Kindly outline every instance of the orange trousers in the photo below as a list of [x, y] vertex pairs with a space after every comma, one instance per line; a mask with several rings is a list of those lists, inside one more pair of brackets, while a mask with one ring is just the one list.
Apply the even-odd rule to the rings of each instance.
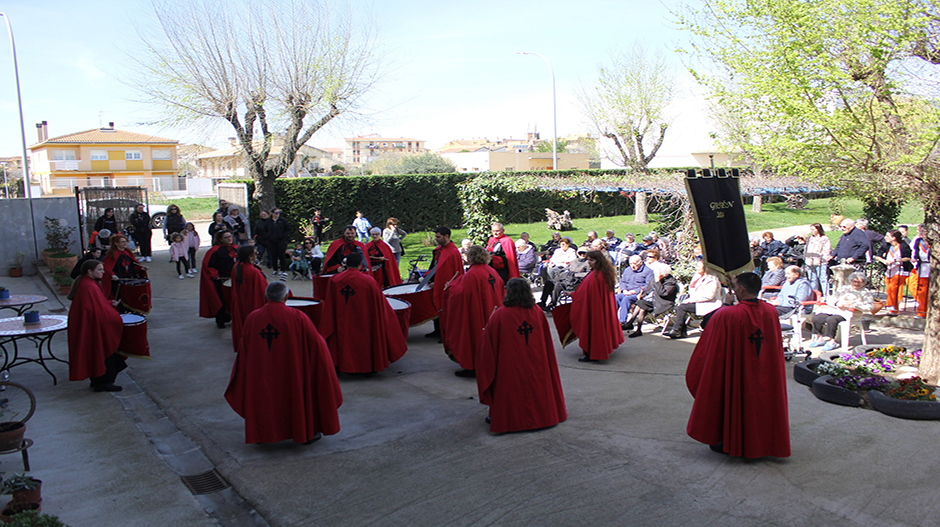
[[918, 277], [915, 291], [914, 292], [914, 297], [917, 303], [917, 315], [919, 316], [926, 317], [927, 306], [928, 286], [929, 277]]
[[908, 277], [899, 274], [891, 277], [886, 277], [885, 279], [887, 298], [886, 304], [889, 310], [896, 311], [899, 309], [900, 301], [903, 291], [904, 284]]

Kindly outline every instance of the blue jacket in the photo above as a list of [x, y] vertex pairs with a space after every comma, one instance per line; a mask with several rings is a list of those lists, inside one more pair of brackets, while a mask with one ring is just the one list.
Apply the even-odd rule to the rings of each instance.
[[814, 299], [812, 288], [807, 279], [800, 277], [792, 283], [785, 281], [781, 288], [777, 297], [780, 306], [791, 307], [796, 307], [802, 302]]
[[848, 233], [844, 233], [840, 238], [836, 246], [832, 251], [832, 259], [838, 263], [841, 259], [853, 258], [855, 262], [864, 262], [866, 252], [868, 252], [870, 247], [870, 243], [867, 235], [860, 229], [854, 228]]
[[642, 289], [649, 283], [653, 276], [653, 270], [643, 263], [638, 270], [634, 271], [632, 267], [627, 267], [622, 274], [619, 286], [622, 292], [633, 290], [638, 292]]

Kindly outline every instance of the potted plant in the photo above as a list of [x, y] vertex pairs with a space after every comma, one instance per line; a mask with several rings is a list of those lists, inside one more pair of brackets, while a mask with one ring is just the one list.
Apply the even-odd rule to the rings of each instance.
[[0, 300], [9, 300], [10, 298], [10, 292], [6, 287], [2, 286], [0, 286]]
[[53, 280], [59, 287], [60, 294], [68, 294], [74, 281], [74, 279], [70, 276], [69, 269], [63, 266], [59, 266], [54, 269]]
[[25, 260], [26, 254], [25, 252], [19, 252], [13, 259], [10, 266], [9, 271], [9, 277], [21, 277], [23, 273], [23, 265]]
[[35, 511], [26, 511], [17, 514], [10, 519], [8, 525], [11, 527], [69, 527], [64, 523], [55, 515], [42, 513]]
[[15, 473], [10, 477], [3, 478], [0, 484], [0, 494], [7, 495], [11, 495], [13, 503], [41, 503], [41, 487], [42, 481], [27, 475]]
[[[0, 510], [0, 519], [4, 524], [17, 525], [23, 525], [25, 524], [17, 521], [21, 515], [32, 512], [37, 515], [42, 506], [38, 503], [31, 502], [29, 503], [17, 503], [11, 501]], [[31, 525], [28, 522], [24, 525]]]
[[[26, 387], [12, 382], [7, 382], [3, 398], [0, 398], [0, 452], [10, 452], [18, 450], [23, 444], [26, 423], [33, 414], [35, 409], [35, 397]], [[26, 415], [19, 420], [21, 413]]]
[[51, 270], [59, 266], [64, 266], [70, 269], [77, 263], [78, 256], [69, 252], [71, 243], [71, 237], [76, 231], [75, 227], [66, 227], [61, 219], [45, 217], [45, 233], [47, 248], [42, 251], [44, 260]]

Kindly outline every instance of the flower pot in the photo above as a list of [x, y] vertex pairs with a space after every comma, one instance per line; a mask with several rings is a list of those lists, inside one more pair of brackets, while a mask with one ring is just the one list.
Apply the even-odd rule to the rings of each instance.
[[71, 286], [64, 286], [60, 285], [59, 287], [59, 291], [61, 295], [68, 295], [71, 289]]
[[58, 267], [65, 267], [69, 272], [75, 266], [78, 260], [78, 256], [72, 255], [65, 257], [47, 257], [43, 256], [53, 274]]
[[23, 439], [25, 432], [25, 423], [21, 422], [4, 422], [0, 424], [0, 452], [12, 451], [18, 449], [23, 443]]
[[861, 395], [854, 391], [830, 384], [828, 381], [833, 378], [828, 375], [820, 377], [813, 381], [812, 388], [814, 395], [821, 400], [835, 404], [853, 407], [860, 407], [863, 403], [863, 399]]
[[16, 514], [29, 511], [41, 511], [41, 504], [37, 502], [35, 503], [17, 503], [10, 501], [0, 512], [0, 520], [4, 523], [11, 523], [14, 519]]
[[875, 300], [873, 304], [873, 309], [872, 307], [871, 314], [873, 315], [877, 314], [879, 311], [885, 307], [885, 303], [879, 300]]
[[803, 385], [811, 387], [814, 380], [820, 377], [820, 375], [816, 373], [815, 368], [824, 362], [826, 362], [820, 359], [813, 359], [800, 362], [795, 364], [793, 372], [794, 380]]
[[904, 419], [925, 420], [936, 420], [940, 419], [940, 402], [930, 401], [921, 401], [897, 399], [890, 397], [879, 391], [873, 390], [869, 390], [868, 395], [872, 405], [875, 409], [887, 415]]
[[23, 273], [23, 271], [22, 267], [11, 267], [13, 268], [9, 268], [9, 276], [12, 277], [22, 277]]
[[13, 491], [11, 495], [12, 497], [12, 503], [42, 503], [41, 492], [41, 481], [37, 480], [39, 485], [34, 489], [26, 489]]

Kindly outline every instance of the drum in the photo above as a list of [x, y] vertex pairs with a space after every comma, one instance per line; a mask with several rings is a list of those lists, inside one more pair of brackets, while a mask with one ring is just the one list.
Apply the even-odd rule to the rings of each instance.
[[411, 306], [411, 311], [409, 317], [409, 325], [414, 326], [422, 324], [438, 317], [438, 311], [435, 307], [433, 301], [433, 289], [429, 288], [417, 291], [418, 284], [403, 284], [384, 289], [383, 292], [386, 296], [396, 298], [408, 302]]
[[118, 348], [118, 352], [123, 355], [129, 357], [145, 358], [150, 359], [150, 354], [149, 343], [147, 335], [147, 322], [146, 317], [138, 314], [130, 313], [120, 315], [124, 324], [122, 338]]
[[313, 294], [313, 299], [322, 300], [325, 298], [328, 282], [336, 274], [325, 274], [323, 275], [314, 275], [312, 280]]
[[226, 309], [231, 309], [232, 293], [232, 287], [231, 278], [221, 280], [222, 290], [223, 294], [223, 298], [225, 305]]
[[406, 301], [392, 297], [386, 297], [386, 299], [394, 311], [399, 322], [405, 340], [407, 341], [408, 337], [410, 320], [411, 304]]
[[150, 312], [151, 308], [151, 288], [149, 279], [143, 278], [142, 279], [122, 280], [120, 287], [119, 294], [122, 305], [128, 310], [141, 314], [146, 314]]
[[572, 342], [578, 338], [575, 334], [571, 326], [570, 313], [572, 303], [560, 304], [552, 310], [552, 318], [561, 343], [563, 347]]
[[286, 299], [286, 305], [295, 308], [299, 310], [308, 316], [315, 326], [319, 326], [322, 312], [322, 303], [319, 301], [312, 298], [298, 297], [294, 297]]

